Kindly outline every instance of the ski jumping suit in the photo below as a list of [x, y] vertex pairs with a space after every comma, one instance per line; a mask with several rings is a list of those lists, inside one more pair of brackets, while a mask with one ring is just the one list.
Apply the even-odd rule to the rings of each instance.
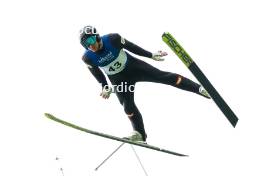
[[[113, 33], [101, 37], [103, 44], [103, 48], [95, 52], [88, 50], [86, 50], [83, 56], [83, 61], [87, 64], [90, 71], [102, 86], [108, 86], [105, 76], [101, 70], [103, 70], [113, 85], [120, 85], [129, 87], [133, 86], [134, 88], [136, 82], [141, 82], [145, 81], [165, 84], [185, 90], [199, 94], [200, 85], [178, 74], [169, 72], [162, 71], [156, 68], [145, 62], [134, 57], [124, 50], [124, 49], [129, 51], [137, 55], [146, 57], [151, 58], [153, 54], [147, 51], [127, 40], [123, 38], [117, 33]], [[134, 130], [140, 132], [145, 142], [146, 136], [143, 120], [141, 114], [136, 105], [134, 101], [134, 90], [120, 91], [114, 90], [120, 102], [123, 107], [125, 112], [128, 116], [132, 124]]]

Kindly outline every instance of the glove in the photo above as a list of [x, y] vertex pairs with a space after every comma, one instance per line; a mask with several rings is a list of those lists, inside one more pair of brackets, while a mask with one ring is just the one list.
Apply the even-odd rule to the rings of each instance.
[[103, 97], [101, 98], [108, 99], [109, 98], [111, 93], [112, 93], [112, 88], [110, 87], [106, 86], [104, 87], [103, 88], [103, 89], [100, 95], [101, 96]]
[[166, 52], [158, 51], [157, 53], [153, 53], [152, 55], [152, 59], [156, 61], [163, 61], [165, 60], [161, 57], [168, 55], [167, 54]]

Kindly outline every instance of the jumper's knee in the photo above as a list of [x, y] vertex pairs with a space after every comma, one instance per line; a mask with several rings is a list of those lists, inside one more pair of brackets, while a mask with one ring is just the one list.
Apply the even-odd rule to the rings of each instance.
[[133, 110], [134, 109], [130, 106], [128, 106], [124, 105], [124, 110], [128, 117], [130, 118], [134, 115]]
[[134, 114], [134, 113], [131, 113], [126, 115], [130, 118], [132, 118]]
[[179, 85], [182, 81], [183, 78], [181, 76], [177, 76], [176, 79], [176, 85]]

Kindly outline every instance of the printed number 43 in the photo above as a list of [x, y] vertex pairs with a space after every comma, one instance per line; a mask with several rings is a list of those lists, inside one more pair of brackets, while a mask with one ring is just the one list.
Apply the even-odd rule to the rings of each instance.
[[115, 71], [121, 67], [123, 65], [121, 63], [117, 61], [118, 62], [116, 62], [111, 66], [109, 68], [109, 72], [114, 71]]

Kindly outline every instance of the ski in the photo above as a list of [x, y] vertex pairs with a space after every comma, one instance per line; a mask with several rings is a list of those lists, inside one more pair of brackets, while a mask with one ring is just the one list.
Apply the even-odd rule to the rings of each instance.
[[52, 120], [67, 126], [84, 132], [98, 136], [114, 140], [121, 142], [127, 143], [138, 146], [154, 150], [161, 152], [178, 156], [189, 156], [187, 155], [186, 155], [178, 153], [164, 149], [151, 145], [145, 143], [135, 142], [122, 138], [106, 134], [90, 130], [76, 125], [60, 119], [56, 117], [51, 114], [47, 113], [43, 114], [48, 118]]
[[182, 61], [191, 72], [207, 91], [210, 95], [213, 100], [226, 117], [232, 125], [234, 127], [235, 127], [239, 119], [237, 117], [218, 92], [217, 91], [197, 65], [192, 59], [189, 55], [170, 33], [166, 32], [162, 34], [162, 39], [173, 51]]

